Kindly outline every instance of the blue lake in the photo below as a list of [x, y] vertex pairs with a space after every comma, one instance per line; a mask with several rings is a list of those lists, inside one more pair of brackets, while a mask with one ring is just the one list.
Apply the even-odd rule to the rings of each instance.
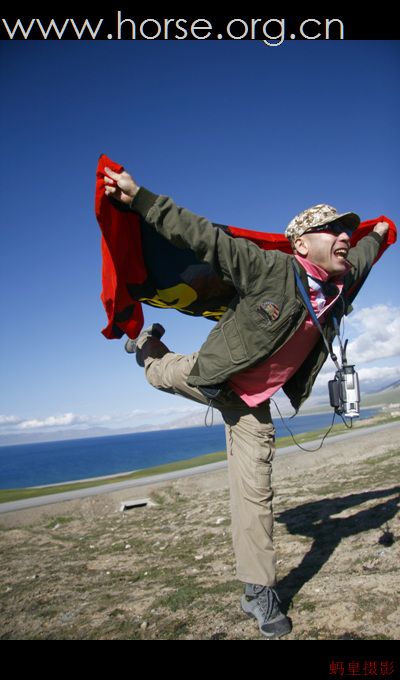
[[[0, 447], [0, 488], [11, 488], [49, 484], [126, 472], [191, 458], [225, 449], [225, 437], [223, 424], [210, 427], [201, 427], [164, 430], [130, 434]], [[300, 416], [287, 421], [294, 434], [329, 427], [333, 414], [327, 413], [318, 415]], [[275, 418], [274, 422], [277, 432], [277, 437], [288, 435], [280, 420]], [[364, 409], [361, 414], [362, 419], [374, 415], [376, 409]]]

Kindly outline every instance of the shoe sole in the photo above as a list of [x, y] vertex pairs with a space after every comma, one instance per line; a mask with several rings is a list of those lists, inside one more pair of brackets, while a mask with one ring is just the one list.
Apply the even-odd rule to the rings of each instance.
[[125, 344], [125, 351], [130, 354], [137, 353], [137, 343], [140, 337], [146, 334], [146, 338], [155, 337], [159, 340], [164, 335], [165, 331], [164, 327], [160, 324], [153, 324], [152, 326], [146, 329], [135, 339], [128, 339]]
[[261, 628], [261, 624], [258, 618], [251, 610], [247, 610], [244, 606], [248, 604], [244, 596], [242, 596], [241, 602], [241, 606], [244, 613], [250, 618], [256, 619], [259, 626], [260, 633], [268, 639], [274, 639], [279, 638], [290, 633], [292, 629], [292, 626], [289, 618], [283, 615], [283, 619], [278, 619], [281, 621], [286, 620], [287, 624], [287, 630], [283, 630], [279, 632], [269, 634]]
[[131, 339], [128, 339], [125, 344], [125, 351], [128, 353], [136, 353], [136, 341]]

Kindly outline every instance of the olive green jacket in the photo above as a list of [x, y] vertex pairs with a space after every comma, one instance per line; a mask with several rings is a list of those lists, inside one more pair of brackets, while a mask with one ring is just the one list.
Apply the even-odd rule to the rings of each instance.
[[[191, 248], [202, 262], [208, 263], [221, 278], [235, 287], [237, 293], [231, 301], [227, 310], [211, 332], [202, 346], [188, 381], [191, 386], [209, 386], [223, 383], [236, 373], [246, 370], [273, 355], [292, 337], [308, 315], [308, 311], [297, 289], [293, 267], [294, 257], [276, 250], [264, 251], [247, 239], [233, 237], [207, 220], [177, 206], [170, 197], [154, 194], [142, 187], [132, 201], [131, 209], [139, 214], [163, 236], [179, 248]], [[371, 232], [349, 251], [348, 261], [353, 267], [345, 276], [343, 291], [333, 310], [338, 321], [351, 310], [351, 303], [368, 274], [379, 249], [381, 238], [377, 233]], [[283, 387], [293, 407], [297, 410], [311, 392], [312, 386], [329, 353], [321, 337], [302, 365]], [[324, 323], [324, 333], [331, 346], [335, 334], [331, 312]], [[307, 292], [309, 292], [307, 274], [300, 265], [298, 270]]]

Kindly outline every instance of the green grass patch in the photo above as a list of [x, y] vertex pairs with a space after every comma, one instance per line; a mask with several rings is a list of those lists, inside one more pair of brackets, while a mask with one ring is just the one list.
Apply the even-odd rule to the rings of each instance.
[[187, 608], [197, 599], [201, 598], [204, 594], [204, 588], [194, 583], [187, 582], [178, 588], [173, 592], [159, 599], [155, 606], [164, 606], [172, 611], [176, 611]]
[[306, 601], [302, 601], [300, 605], [300, 610], [303, 611], [308, 611], [312, 612], [316, 610], [316, 604], [312, 602]]
[[390, 451], [385, 454], [381, 456], [368, 458], [365, 462], [366, 466], [367, 465], [377, 466], [392, 460], [393, 458], [397, 462], [400, 451], [400, 448], [394, 451]]
[[58, 516], [50, 521], [46, 526], [46, 528], [50, 529], [54, 529], [59, 526], [67, 524], [75, 520], [74, 519], [73, 517], [63, 516]]
[[212, 586], [208, 590], [208, 592], [214, 595], [222, 595], [228, 593], [236, 593], [241, 594], [243, 589], [243, 584], [242, 584], [236, 580], [229, 581], [218, 583]]

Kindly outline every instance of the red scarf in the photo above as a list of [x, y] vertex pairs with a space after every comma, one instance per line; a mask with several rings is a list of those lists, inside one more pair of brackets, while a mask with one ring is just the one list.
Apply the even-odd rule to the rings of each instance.
[[[125, 333], [131, 338], [136, 338], [143, 326], [143, 315], [141, 303], [135, 300], [129, 292], [127, 286], [144, 284], [147, 279], [147, 269], [143, 258], [140, 219], [135, 213], [118, 210], [105, 195], [104, 170], [106, 166], [118, 173], [123, 170], [123, 166], [116, 163], [103, 154], [99, 159], [96, 176], [95, 212], [102, 234], [101, 246], [102, 252], [102, 288], [101, 297], [108, 319], [108, 324], [102, 332], [108, 339], [121, 337]], [[265, 250], [278, 249], [291, 255], [292, 251], [289, 241], [284, 235], [254, 231], [228, 226], [225, 230], [234, 237], [243, 237], [252, 241]], [[358, 241], [371, 231], [378, 222], [385, 221], [389, 223], [389, 231], [379, 250], [375, 263], [387, 248], [396, 241], [396, 228], [394, 223], [384, 215], [372, 220], [362, 222], [351, 237], [351, 247], [355, 246]], [[212, 317], [212, 313], [207, 313], [206, 316]]]

